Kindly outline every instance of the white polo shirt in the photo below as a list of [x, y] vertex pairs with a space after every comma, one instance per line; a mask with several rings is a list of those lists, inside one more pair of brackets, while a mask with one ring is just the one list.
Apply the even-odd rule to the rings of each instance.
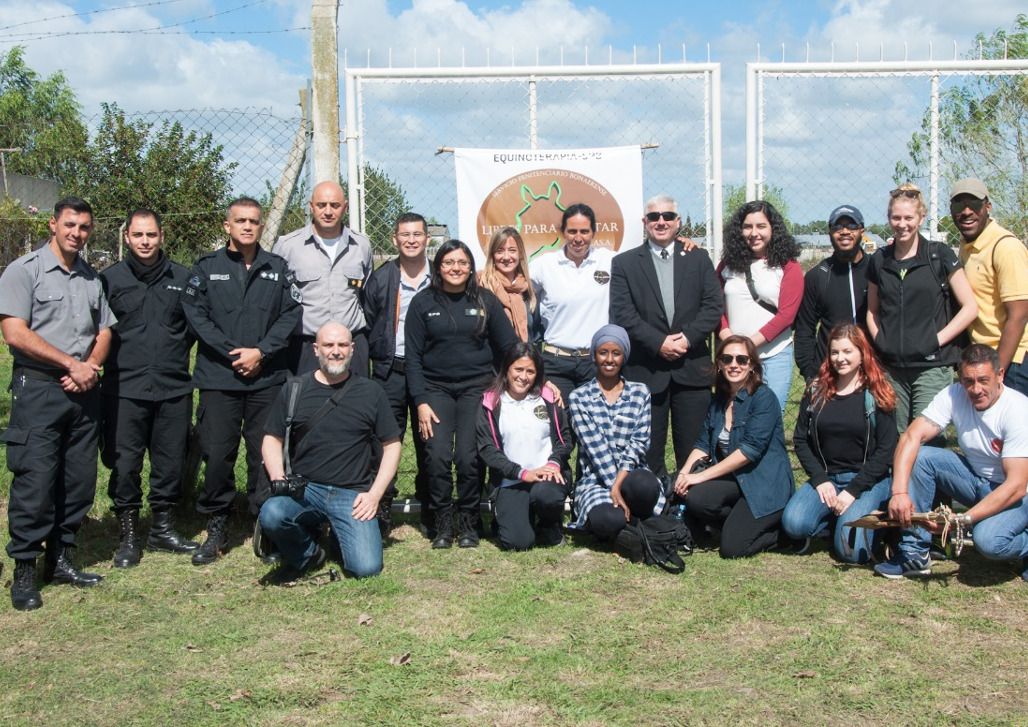
[[577, 265], [565, 256], [563, 249], [547, 253], [532, 260], [529, 266], [530, 276], [539, 296], [539, 310], [545, 326], [544, 339], [546, 343], [564, 348], [589, 348], [594, 333], [609, 321], [610, 278], [611, 262], [615, 253], [610, 249], [593, 245], [582, 265]]

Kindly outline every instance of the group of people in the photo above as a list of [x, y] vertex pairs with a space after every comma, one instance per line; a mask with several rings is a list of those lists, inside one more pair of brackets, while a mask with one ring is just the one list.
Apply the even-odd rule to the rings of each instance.
[[[312, 190], [310, 224], [261, 249], [262, 208], [249, 197], [232, 201], [223, 224], [228, 242], [187, 269], [166, 258], [160, 215], [142, 208], [125, 220], [126, 259], [97, 274], [81, 256], [94, 222], [87, 202], [69, 197], [55, 205], [49, 242], [12, 263], [0, 279], [0, 326], [14, 358], [11, 419], [4, 436], [12, 482], [9, 509], [13, 605], [24, 611], [42, 606], [35, 561], [44, 555], [43, 581], [93, 587], [102, 578], [72, 565], [75, 535], [94, 500], [98, 438], [121, 535], [112, 565], [134, 567], [146, 548], [188, 554], [196, 566], [214, 563], [226, 549], [240, 434], [246, 445], [248, 511], [267, 540], [272, 582], [287, 582], [320, 568], [328, 557], [318, 538], [327, 522], [347, 572], [359, 578], [381, 572], [403, 435], [412, 430], [421, 524], [434, 549], [479, 545], [483, 492], [493, 503], [494, 534], [503, 549], [559, 545], [568, 529], [611, 542], [629, 522], [673, 510], [725, 557], [749, 556], [778, 546], [800, 550], [809, 538], [831, 531], [837, 556], [861, 564], [878, 557], [872, 534], [844, 524], [881, 507], [906, 526], [940, 494], [961, 501], [978, 550], [990, 558], [1028, 557], [1028, 360], [1028, 250], [992, 219], [986, 186], [973, 178], [953, 185], [950, 213], [964, 240], [959, 255], [919, 234], [926, 206], [912, 184], [891, 192], [888, 209], [894, 240], [871, 256], [863, 249], [864, 216], [848, 204], [828, 215], [834, 254], [803, 275], [796, 244], [779, 212], [766, 201], [747, 202], [727, 221], [720, 263], [680, 235], [676, 200], [661, 194], [645, 203], [645, 243], [618, 254], [593, 244], [597, 216], [586, 203], [569, 205], [561, 217], [562, 248], [530, 259], [515, 227], [493, 234], [480, 272], [466, 243], [448, 239], [428, 261], [428, 223], [419, 213], [403, 213], [394, 224], [395, 258], [375, 268], [368, 238], [343, 226], [347, 200], [339, 185], [325, 181]], [[206, 470], [196, 509], [207, 517], [206, 539], [194, 543], [177, 532], [171, 514], [181, 497], [194, 387], [200, 390], [195, 429]], [[928, 573], [927, 532], [908, 527], [892, 557], [874, 568], [886, 577]], [[806, 383], [792, 442], [809, 482], [795, 489], [782, 426], [795, 361]], [[149, 454], [150, 532], [141, 535], [143, 453]], [[931, 446], [950, 422], [955, 425], [963, 456]], [[676, 467], [669, 473], [664, 452], [670, 434]]]

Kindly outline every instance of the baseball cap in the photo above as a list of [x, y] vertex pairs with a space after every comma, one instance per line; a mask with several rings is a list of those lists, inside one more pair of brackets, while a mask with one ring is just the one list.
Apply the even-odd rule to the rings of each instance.
[[986, 199], [988, 196], [988, 191], [986, 185], [980, 180], [976, 178], [965, 178], [956, 182], [951, 188], [950, 198], [951, 200], [960, 195], [967, 194], [979, 199]]
[[864, 220], [861, 212], [855, 207], [847, 205], [843, 205], [834, 209], [829, 216], [829, 226], [835, 225], [838, 220], [843, 217], [847, 217], [853, 220], [862, 227], [864, 226]]

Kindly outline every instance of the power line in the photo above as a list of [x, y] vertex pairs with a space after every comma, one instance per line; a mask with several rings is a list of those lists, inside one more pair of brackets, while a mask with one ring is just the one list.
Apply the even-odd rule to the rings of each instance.
[[264, 35], [307, 31], [311, 30], [310, 26], [300, 26], [291, 28], [264, 30], [234, 31], [180, 30], [141, 29], [125, 30], [70, 31], [40, 35], [23, 34], [11, 35], [0, 35], [0, 41], [18, 43], [72, 36], [109, 35], [165, 35], [169, 36], [180, 35], [210, 35], [225, 36]]
[[97, 14], [124, 10], [171, 4], [182, 2], [185, 0], [155, 0], [151, 2], [108, 8], [104, 8], [76, 13], [71, 13], [26, 21], [5, 26], [0, 26], [0, 30], [6, 30], [26, 25], [48, 22], [55, 20], [78, 17], [84, 17]]

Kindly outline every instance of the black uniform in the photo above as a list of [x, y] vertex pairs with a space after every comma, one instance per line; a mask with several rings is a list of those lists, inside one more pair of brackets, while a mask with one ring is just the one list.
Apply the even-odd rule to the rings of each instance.
[[[260, 248], [248, 270], [241, 255], [225, 247], [200, 258], [192, 269], [182, 300], [188, 323], [199, 341], [193, 380], [201, 392], [197, 419], [203, 455], [206, 461], [205, 487], [197, 503], [198, 512], [211, 515], [228, 513], [235, 495], [234, 469], [242, 426], [247, 449], [247, 487], [252, 515], [258, 512], [254, 497], [261, 459], [260, 449], [267, 409], [274, 400], [286, 374], [286, 353], [289, 337], [299, 322], [301, 296], [283, 259]], [[258, 348], [265, 358], [257, 375], [249, 378], [237, 374], [231, 366], [235, 358], [228, 353], [235, 348]]]
[[142, 504], [141, 471], [144, 452], [148, 450], [150, 460], [149, 503], [153, 512], [171, 509], [179, 501], [181, 472], [185, 454], [192, 404], [192, 383], [189, 371], [189, 354], [195, 339], [187, 325], [181, 299], [190, 272], [185, 267], [171, 261], [161, 253], [157, 262], [148, 267], [135, 260], [130, 254], [127, 258], [100, 273], [109, 304], [119, 321], [115, 329], [102, 383], [104, 402], [102, 459], [111, 470], [108, 492], [116, 510], [139, 510]]

